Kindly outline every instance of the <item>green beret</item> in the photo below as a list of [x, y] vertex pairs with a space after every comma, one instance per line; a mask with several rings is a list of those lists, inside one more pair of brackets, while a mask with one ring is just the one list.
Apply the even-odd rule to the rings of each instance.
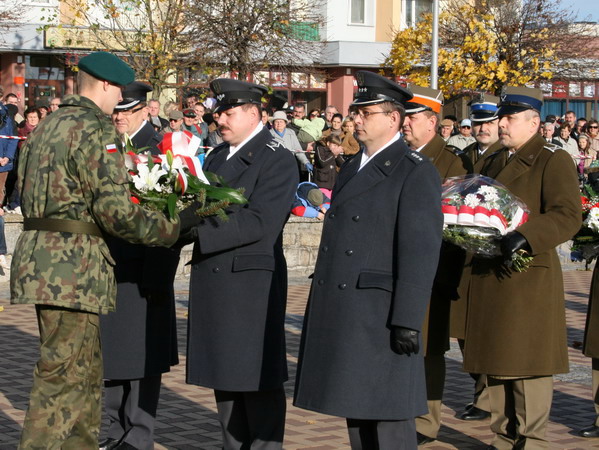
[[133, 82], [135, 78], [135, 72], [129, 65], [112, 53], [104, 52], [95, 52], [84, 57], [80, 60], [78, 65], [79, 69], [89, 74], [98, 79], [110, 82], [116, 85], [123, 86]]

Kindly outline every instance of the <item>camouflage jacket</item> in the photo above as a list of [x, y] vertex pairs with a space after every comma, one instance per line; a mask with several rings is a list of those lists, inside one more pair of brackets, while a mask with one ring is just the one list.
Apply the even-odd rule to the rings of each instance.
[[[64, 219], [96, 223], [104, 232], [134, 243], [169, 246], [175, 242], [178, 236], [179, 224], [168, 220], [164, 215], [146, 210], [131, 202], [128, 186], [128, 176], [115, 129], [110, 120], [91, 99], [79, 96], [67, 96], [62, 107], [39, 124], [21, 151], [18, 168], [18, 181], [21, 194], [23, 215], [27, 218]], [[64, 232], [36, 231], [23, 231], [17, 241], [11, 268], [11, 302], [52, 305], [104, 314], [115, 308], [116, 287], [113, 269], [114, 262], [102, 237]]]

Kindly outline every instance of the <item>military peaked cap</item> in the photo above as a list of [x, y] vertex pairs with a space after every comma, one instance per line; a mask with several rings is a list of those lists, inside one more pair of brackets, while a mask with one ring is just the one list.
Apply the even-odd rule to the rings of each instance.
[[357, 71], [355, 77], [358, 85], [358, 89], [356, 93], [355, 98], [351, 106], [363, 106], [376, 104], [386, 102], [390, 102], [398, 104], [405, 105], [405, 102], [413, 97], [410, 91], [385, 77], [373, 72], [367, 71]]
[[504, 86], [500, 98], [498, 116], [513, 114], [528, 110], [534, 110], [540, 113], [543, 102], [543, 95], [541, 90], [537, 88], [518, 87], [510, 86]]
[[498, 108], [499, 98], [494, 96], [482, 93], [479, 97], [474, 99], [469, 103], [470, 109], [470, 119], [474, 122], [480, 123], [485, 122], [492, 121], [498, 118], [497, 114]]
[[116, 105], [115, 110], [118, 111], [124, 111], [132, 109], [140, 103], [147, 101], [147, 93], [153, 90], [150, 86], [144, 83], [138, 81], [134, 81], [126, 86], [123, 90], [122, 93], [123, 100]]
[[406, 115], [414, 114], [425, 111], [432, 111], [438, 114], [441, 112], [441, 108], [443, 104], [443, 95], [440, 90], [418, 86], [410, 84], [408, 87], [413, 94], [413, 98], [406, 104]]
[[89, 55], [84, 57], [79, 61], [78, 66], [79, 70], [87, 73], [98, 79], [112, 83], [121, 86], [125, 86], [133, 82], [135, 78], [135, 72], [130, 66], [112, 53], [104, 52], [94, 52]]
[[221, 112], [231, 108], [245, 104], [253, 104], [262, 105], [262, 98], [268, 91], [266, 87], [260, 85], [239, 80], [219, 78], [210, 82], [210, 87], [216, 97], [217, 103], [214, 112]]

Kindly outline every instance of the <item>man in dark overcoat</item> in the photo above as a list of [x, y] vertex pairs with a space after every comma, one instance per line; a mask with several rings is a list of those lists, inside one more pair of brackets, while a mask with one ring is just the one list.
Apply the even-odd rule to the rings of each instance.
[[[580, 201], [577, 175], [570, 156], [567, 152], [547, 142], [538, 133], [543, 96], [540, 89], [506, 86], [499, 104], [499, 138], [503, 148], [484, 159], [480, 173], [497, 180], [523, 201], [530, 211], [528, 221], [503, 237], [500, 242], [502, 256], [494, 259], [473, 258], [469, 289], [464, 355], [464, 369], [471, 373], [487, 374], [491, 416], [491, 428], [495, 435], [491, 447], [499, 449], [537, 449], [549, 447], [545, 436], [552, 400], [554, 374], [568, 372], [564, 294], [561, 268], [555, 247], [573, 236], [581, 225]], [[516, 272], [509, 267], [512, 255], [521, 249], [533, 256], [532, 265], [524, 272]]]
[[[100, 317], [100, 326], [104, 364], [105, 410], [109, 420], [107, 438], [100, 444], [100, 448], [121, 450], [130, 449], [150, 450], [154, 448], [154, 426], [160, 391], [162, 373], [170, 371], [170, 367], [178, 363], [176, 323], [173, 282], [179, 259], [179, 250], [131, 244], [116, 238], [108, 238], [107, 243], [116, 264], [114, 269], [117, 283], [117, 298], [116, 311]], [[161, 138], [147, 120], [146, 96], [152, 89], [144, 83], [134, 82], [123, 89], [123, 99], [115, 108], [112, 119], [121, 137], [128, 136], [136, 149], [147, 147], [154, 154], [158, 153], [157, 145]]]
[[[473, 132], [476, 142], [464, 148], [464, 152], [474, 164], [474, 171], [476, 174], [478, 166], [482, 167], [483, 159], [501, 148], [498, 138], [498, 118], [497, 114], [499, 98], [486, 94], [482, 94], [469, 103]], [[457, 339], [463, 353], [466, 322], [467, 300], [467, 292], [472, 259], [472, 254], [468, 253], [460, 279], [457, 298], [451, 302], [450, 325], [450, 336]], [[490, 417], [490, 410], [486, 385], [486, 376], [482, 374], [470, 374], [475, 381], [473, 402], [466, 405], [464, 411], [460, 412], [457, 417], [463, 420], [482, 420]]]
[[[428, 413], [417, 418], [418, 443], [422, 444], [433, 441], [437, 437], [441, 423], [441, 405], [446, 371], [444, 354], [449, 348], [449, 325], [450, 303], [457, 298], [457, 289], [465, 256], [465, 252], [455, 246], [444, 242], [441, 248], [441, 252], [430, 301], [423, 328], [423, 335], [428, 406]], [[406, 104], [406, 119], [403, 125], [404, 138], [411, 149], [430, 159], [443, 181], [450, 177], [464, 175], [472, 171], [471, 163], [462, 150], [446, 144], [445, 140], [436, 133], [443, 100], [442, 91], [418, 86], [409, 86], [415, 97]]]
[[595, 264], [592, 276], [592, 280], [590, 289], [583, 347], [583, 352], [585, 356], [592, 358], [592, 397], [596, 413], [596, 417], [593, 424], [580, 430], [578, 435], [588, 438], [599, 438], [599, 300], [596, 299], [599, 295], [599, 265]]
[[219, 129], [225, 142], [216, 148], [207, 156], [204, 168], [221, 176], [230, 187], [243, 188], [248, 204], [228, 209], [228, 220], [209, 218], [193, 229], [194, 246], [191, 275], [187, 357], [187, 382], [214, 389], [225, 449], [254, 448], [282, 448], [286, 405], [283, 383], [288, 379], [284, 328], [287, 288], [287, 270], [282, 248], [282, 231], [290, 212], [299, 177], [293, 154], [278, 143], [261, 123], [261, 99], [267, 88], [238, 80], [218, 79], [211, 82], [211, 89], [216, 94]]
[[353, 114], [358, 138], [367, 148], [343, 165], [333, 192], [331, 207], [325, 217], [323, 232], [303, 328], [296, 383], [295, 406], [346, 418], [352, 449], [416, 449], [414, 417], [426, 412], [423, 356], [419, 351], [421, 329], [429, 299], [441, 242], [442, 218], [439, 211], [440, 180], [437, 172], [428, 159], [412, 151], [401, 141], [399, 132], [405, 115], [404, 104], [413, 95], [408, 90], [377, 74], [360, 70], [356, 75], [359, 88], [353, 105], [358, 110]]

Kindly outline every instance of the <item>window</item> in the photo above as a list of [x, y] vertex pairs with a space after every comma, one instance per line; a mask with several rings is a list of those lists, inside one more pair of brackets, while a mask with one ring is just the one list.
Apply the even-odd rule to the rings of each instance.
[[350, 0], [350, 23], [355, 24], [365, 24], [365, 0]]
[[403, 0], [403, 22], [406, 27], [411, 27], [421, 20], [419, 19], [423, 13], [428, 13], [432, 12], [432, 0]]

